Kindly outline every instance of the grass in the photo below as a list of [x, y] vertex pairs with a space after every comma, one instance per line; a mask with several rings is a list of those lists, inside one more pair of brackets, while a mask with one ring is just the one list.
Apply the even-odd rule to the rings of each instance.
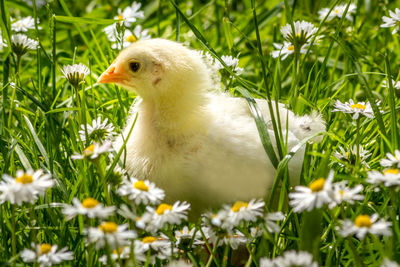
[[[349, 4], [349, 1], [257, 1], [253, 0], [233, 1], [172, 1], [143, 1], [144, 18], [133, 23], [149, 30], [152, 36], [183, 42], [193, 48], [207, 51], [224, 65], [222, 84], [231, 94], [246, 98], [258, 128], [266, 153], [277, 170], [275, 187], [266, 203], [267, 211], [283, 211], [287, 216], [280, 224], [280, 233], [271, 233], [263, 226], [262, 236], [255, 238], [249, 235], [250, 224], [244, 223], [239, 227], [248, 239], [246, 246], [249, 253], [244, 258], [247, 266], [258, 266], [261, 257], [274, 258], [290, 250], [307, 250], [321, 266], [379, 266], [385, 257], [400, 263], [399, 198], [397, 188], [381, 186], [375, 187], [365, 181], [370, 170], [383, 170], [378, 162], [399, 147], [399, 91], [392, 82], [399, 79], [399, 34], [391, 34], [392, 28], [381, 28], [382, 17], [400, 5], [399, 1], [359, 1], [352, 21], [342, 18], [331, 21], [318, 19], [318, 10], [325, 7], [333, 9], [337, 4]], [[15, 176], [18, 169], [42, 169], [52, 174], [57, 184], [32, 204], [14, 205], [6, 201], [0, 207], [0, 265], [23, 265], [19, 252], [30, 247], [32, 242], [56, 244], [60, 247], [68, 247], [74, 254], [74, 260], [64, 265], [99, 266], [99, 256], [110, 254], [108, 249], [97, 250], [85, 245], [84, 228], [98, 225], [99, 220], [86, 220], [83, 216], [66, 222], [61, 209], [75, 197], [81, 200], [87, 197], [92, 197], [105, 204], [119, 207], [130, 202], [117, 194], [119, 180], [112, 171], [123, 151], [116, 151], [114, 161], [102, 156], [96, 161], [70, 159], [74, 153], [83, 151], [91, 143], [80, 141], [78, 132], [80, 128], [100, 116], [113, 124], [117, 133], [121, 132], [132, 102], [136, 96], [117, 86], [99, 85], [96, 80], [118, 54], [118, 49], [113, 49], [102, 29], [113, 23], [118, 7], [125, 8], [131, 1], [122, 1], [118, 6], [100, 0], [75, 2], [60, 0], [35, 8], [22, 1], [0, 0], [2, 38], [9, 45], [12, 34], [10, 17], [34, 16], [41, 20], [25, 34], [39, 42], [39, 46], [20, 57], [13, 53], [10, 45], [3, 47], [1, 55], [0, 156], [0, 173]], [[364, 200], [352, 204], [344, 203], [332, 209], [326, 207], [296, 214], [288, 204], [288, 194], [295, 189], [287, 184], [287, 163], [296, 151], [286, 151], [284, 137], [277, 126], [279, 117], [271, 119], [279, 149], [273, 150], [267, 127], [253, 98], [277, 99], [299, 115], [317, 111], [322, 114], [327, 126], [321, 143], [307, 144], [301, 179], [301, 185], [308, 185], [317, 178], [327, 176], [330, 169], [335, 170], [335, 181], [347, 180], [350, 186], [363, 185]], [[283, 60], [270, 56], [274, 43], [283, 43], [280, 27], [297, 20], [307, 20], [315, 25], [321, 38], [312, 40], [306, 55], [296, 53]], [[374, 214], [392, 223], [392, 236], [369, 235], [363, 240], [351, 236], [343, 238], [337, 230], [345, 219], [355, 219], [359, 214]], [[190, 260], [194, 266], [227, 266], [237, 252], [228, 245], [211, 247], [207, 242], [208, 249], [181, 246], [172, 258]], [[352, 99], [371, 102], [374, 115], [372, 119], [362, 117], [354, 121], [350, 115], [332, 111], [334, 102], [338, 99], [343, 102]], [[62, 65], [82, 63], [89, 67], [90, 73], [77, 88], [73, 88], [61, 74]], [[371, 154], [363, 165], [358, 148], [353, 158], [338, 160], [332, 155], [341, 146], [348, 150], [358, 143]], [[244, 71], [238, 76], [221, 59], [222, 54], [237, 56]], [[175, 231], [188, 223], [164, 227], [163, 232], [172, 239]], [[128, 223], [135, 230], [134, 222], [116, 214], [112, 218], [117, 224]], [[132, 256], [127, 260], [116, 261], [123, 265], [135, 262]], [[155, 264], [160, 267], [168, 261], [158, 259]], [[141, 237], [145, 235], [144, 230], [136, 229]], [[385, 80], [389, 83], [387, 88], [381, 85]], [[283, 180], [287, 186], [278, 187]], [[106, 165], [114, 166], [107, 170]]]

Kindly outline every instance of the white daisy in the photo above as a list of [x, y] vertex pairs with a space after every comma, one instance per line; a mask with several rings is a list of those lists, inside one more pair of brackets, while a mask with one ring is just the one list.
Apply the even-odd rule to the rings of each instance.
[[33, 250], [28, 249], [24, 249], [20, 254], [23, 261], [27, 263], [36, 262], [42, 267], [46, 267], [51, 266], [55, 264], [59, 264], [65, 261], [73, 260], [73, 253], [69, 251], [67, 247], [65, 247], [57, 251], [57, 245], [52, 245], [43, 243], [45, 244], [37, 244], [35, 249]]
[[16, 173], [16, 177], [15, 179], [5, 174], [3, 176], [3, 181], [0, 182], [0, 203], [5, 203], [3, 202], [8, 201], [12, 204], [20, 205], [25, 202], [33, 203], [39, 196], [43, 196], [46, 190], [54, 185], [54, 181], [52, 179], [50, 174], [43, 174], [43, 170], [40, 169], [35, 172], [33, 170], [29, 170], [26, 172], [19, 170]]
[[278, 233], [281, 231], [281, 227], [275, 223], [278, 221], [286, 220], [284, 219], [286, 218], [285, 215], [281, 212], [270, 212], [272, 213], [268, 213], [265, 217], [265, 225], [267, 230], [271, 233]]
[[[239, 58], [235, 58], [229, 55], [223, 55], [225, 56], [221, 56], [222, 61], [229, 67], [231, 68], [233, 72], [240, 73], [244, 70], [238, 66], [239, 62]], [[222, 64], [219, 61], [215, 60], [214, 65], [214, 67], [218, 70], [222, 69], [224, 68]]]
[[140, 18], [144, 18], [144, 14], [143, 11], [140, 11], [141, 3], [133, 2], [131, 6], [126, 7], [123, 11], [120, 9], [118, 9], [118, 15], [114, 17], [114, 19], [119, 21], [120, 25], [125, 25], [125, 27], [130, 27], [132, 23], [136, 21], [136, 19]]
[[77, 64], [69, 65], [64, 65], [61, 71], [66, 79], [67, 79], [69, 83], [75, 87], [77, 87], [80, 83], [84, 82], [85, 77], [90, 73], [90, 72], [89, 68], [85, 65], [81, 63]]
[[124, 48], [128, 47], [133, 43], [139, 40], [143, 40], [150, 39], [151, 37], [147, 28], [143, 30], [141, 26], [139, 25], [138, 25], [134, 28], [133, 32], [127, 29], [126, 28], [122, 35], [122, 33], [120, 34], [117, 29], [115, 25], [115, 24], [105, 27], [104, 31], [107, 35], [109, 40], [114, 43], [111, 46], [112, 49], [117, 49], [118, 47], [118, 42], [116, 41], [122, 40], [122, 48]]
[[[87, 133], [89, 140], [94, 141], [98, 141], [102, 142], [102, 141], [110, 139], [116, 134], [112, 131], [114, 131], [114, 127], [112, 123], [108, 123], [108, 118], [107, 118], [103, 121], [101, 120], [101, 116], [99, 115], [97, 119], [93, 119], [92, 124], [92, 125], [88, 124], [86, 125]], [[81, 129], [79, 132], [80, 137], [82, 141], [86, 141], [85, 126], [81, 124]]]
[[166, 223], [173, 224], [181, 224], [182, 220], [186, 220], [188, 211], [191, 205], [186, 202], [180, 202], [178, 201], [171, 205], [164, 203], [162, 203], [155, 209], [151, 207], [146, 207], [147, 211], [143, 215], [141, 218], [142, 222], [146, 225], [146, 230], [150, 232], [154, 232], [162, 228]]
[[[121, 247], [113, 250], [110, 256], [115, 265], [119, 267], [118, 263], [118, 259], [123, 259], [121, 260], [129, 259], [130, 257], [131, 247], [127, 246], [123, 246]], [[106, 255], [102, 255], [104, 256], [99, 257], [99, 260], [103, 265], [110, 266], [110, 264], [108, 264], [108, 256]]]
[[[295, 52], [295, 47], [290, 42], [284, 41], [283, 46], [282, 44], [274, 43], [273, 45], [277, 50], [271, 52], [271, 56], [274, 58], [278, 58], [280, 56], [282, 61], [283, 60], [287, 58], [287, 57]], [[301, 46], [300, 51], [301, 54], [306, 54], [307, 52], [307, 44]]]
[[285, 40], [292, 44], [296, 44], [300, 46], [300, 47], [307, 43], [309, 43], [318, 30], [312, 23], [305, 21], [297, 21], [293, 23], [294, 25], [294, 33], [292, 30], [292, 25], [290, 24], [285, 24], [287, 25], [281, 27], [281, 32]]
[[118, 34], [119, 36], [118, 31], [115, 23], [104, 28], [103, 31], [107, 36], [108, 40], [112, 42], [116, 42], [117, 40]]
[[388, 159], [381, 159], [380, 161], [380, 165], [386, 167], [395, 167], [400, 168], [400, 152], [399, 150], [395, 150], [394, 153], [394, 155], [389, 153], [386, 154], [387, 158]]
[[292, 251], [287, 251], [281, 256], [279, 256], [274, 259], [261, 258], [259, 266], [262, 267], [290, 267], [295, 266], [314, 267], [318, 267], [318, 263], [313, 260], [313, 256], [309, 253], [305, 251], [299, 251], [299, 252], [291, 250]]
[[38, 46], [38, 42], [34, 40], [27, 37], [26, 35], [22, 34], [16, 34], [11, 36], [11, 46], [14, 53], [20, 56], [24, 55], [28, 50], [32, 50], [37, 48]]
[[297, 213], [305, 210], [310, 211], [316, 208], [321, 208], [325, 204], [331, 203], [332, 199], [328, 196], [332, 186], [333, 175], [333, 171], [331, 170], [327, 178], [319, 178], [311, 183], [308, 187], [304, 186], [296, 186], [295, 191], [289, 194], [290, 201], [289, 204], [293, 207], [293, 211]]
[[357, 194], [363, 190], [363, 186], [362, 185], [358, 185], [353, 188], [348, 188], [347, 185], [347, 181], [341, 181], [343, 182], [334, 183], [332, 186], [332, 190], [330, 193], [330, 197], [331, 197], [333, 201], [329, 204], [329, 208], [332, 208], [344, 202], [351, 203], [349, 204], [354, 204], [355, 201], [361, 201], [364, 199], [364, 195]]
[[0, 50], [4, 49], [3, 48], [3, 47], [7, 47], [7, 45], [3, 39], [1, 30], [0, 32]]
[[390, 229], [391, 223], [384, 220], [383, 219], [378, 221], [378, 214], [373, 214], [372, 216], [364, 215], [358, 215], [353, 222], [350, 220], [345, 220], [342, 225], [342, 227], [338, 230], [340, 235], [346, 237], [355, 234], [357, 238], [362, 239], [369, 233], [375, 235], [381, 235], [390, 236], [392, 233]]
[[136, 238], [137, 235], [135, 231], [126, 229], [129, 227], [125, 224], [121, 225], [117, 225], [116, 223], [107, 221], [100, 224], [97, 228], [93, 227], [84, 230], [83, 233], [87, 236], [87, 240], [88, 244], [94, 244], [95, 249], [99, 249], [104, 247], [107, 243], [111, 249], [115, 249], [125, 245], [129, 245], [129, 240]]
[[90, 218], [100, 218], [105, 219], [113, 214], [116, 208], [112, 206], [108, 207], [103, 207], [105, 206], [94, 198], [87, 198], [82, 201], [82, 204], [77, 198], [73, 198], [72, 205], [65, 206], [63, 210], [63, 214], [66, 215], [66, 220], [70, 220], [80, 214], [86, 216]]
[[127, 196], [129, 200], [134, 201], [137, 205], [142, 204], [146, 205], [151, 204], [153, 205], [158, 204], [164, 199], [165, 195], [163, 190], [156, 187], [154, 183], [150, 182], [147, 180], [139, 180], [133, 177], [131, 177], [128, 179], [124, 177], [122, 183], [122, 184], [118, 190], [118, 193], [122, 196]]
[[[357, 154], [357, 147], [355, 144], [353, 147], [348, 149], [348, 151], [346, 151], [343, 147], [339, 146], [339, 151], [334, 151], [333, 156], [339, 161], [338, 164], [343, 167], [342, 161], [354, 166]], [[366, 159], [372, 154], [368, 152], [370, 151], [364, 149], [362, 145], [359, 145], [359, 159], [361, 164], [368, 168], [369, 168], [369, 166], [366, 161]]]
[[[12, 22], [11, 27], [12, 31], [19, 32], [26, 32], [30, 29], [35, 29], [35, 22], [33, 17], [29, 16], [28, 16]], [[39, 23], [39, 18], [37, 22]]]
[[[392, 79], [392, 85], [394, 89], [400, 90], [400, 81], [397, 81], [396, 83], [396, 81]], [[385, 80], [382, 82], [382, 86], [388, 88], [389, 88], [389, 84], [388, 84], [387, 80]]]
[[237, 249], [240, 245], [244, 245], [245, 244], [249, 241], [247, 237], [242, 233], [239, 231], [237, 230], [233, 232], [235, 233], [228, 233], [221, 236], [217, 246], [228, 245], [233, 249]]
[[204, 241], [202, 241], [202, 237], [200, 231], [196, 231], [196, 229], [194, 226], [190, 231], [188, 227], [189, 226], [184, 226], [181, 230], [177, 230], [175, 231], [176, 245], [182, 245], [186, 246], [190, 244], [191, 240], [193, 239], [192, 247], [193, 246], [200, 245], [204, 244]]
[[382, 172], [382, 173], [378, 171], [374, 170], [371, 171], [367, 173], [368, 177], [366, 181], [367, 182], [371, 184], [382, 184], [382, 183], [387, 187], [395, 186], [399, 186], [400, 184], [400, 174], [399, 169], [387, 169]]
[[263, 215], [264, 207], [265, 203], [263, 202], [265, 201], [252, 199], [250, 202], [237, 201], [231, 206], [226, 206], [220, 211], [214, 219], [221, 218], [221, 228], [226, 229], [231, 229], [239, 225], [243, 221], [255, 221]]
[[[330, 9], [331, 8], [324, 8], [319, 11], [318, 10], [319, 18], [321, 21], [323, 19], [328, 15], [326, 21], [330, 21], [337, 17], [338, 18], [342, 18], [347, 7], [347, 4], [343, 4], [345, 5], [339, 5], [334, 7], [332, 11], [329, 13]], [[353, 19], [351, 15], [355, 13], [356, 9], [357, 8], [355, 4], [350, 4], [347, 12], [345, 18], [350, 21], [351, 21], [352, 23]]]
[[395, 12], [394, 12], [390, 10], [389, 13], [389, 17], [385, 16], [382, 17], [384, 23], [380, 25], [380, 27], [385, 28], [395, 27], [393, 31], [392, 30], [392, 34], [396, 34], [399, 30], [400, 24], [400, 9], [396, 7]]
[[397, 262], [389, 260], [388, 258], [385, 258], [381, 264], [380, 267], [399, 267], [399, 264]]
[[171, 257], [172, 253], [170, 252], [177, 252], [176, 248], [171, 249], [171, 241], [166, 238], [157, 238], [153, 236], [147, 236], [139, 240], [135, 240], [134, 246], [135, 246], [135, 259], [141, 262], [146, 262], [147, 258], [147, 254], [150, 249], [152, 251], [150, 259], [150, 264], [155, 264], [155, 258], [158, 258], [162, 260], [166, 259]]
[[110, 141], [106, 141], [100, 145], [101, 144], [97, 143], [92, 144], [86, 148], [84, 149], [83, 154], [75, 154], [70, 157], [75, 160], [80, 159], [86, 159], [84, 158], [94, 159], [98, 158], [101, 154], [113, 151]]
[[339, 111], [345, 113], [351, 113], [353, 114], [353, 118], [354, 120], [358, 119], [358, 118], [360, 114], [365, 116], [369, 118], [373, 118], [374, 114], [371, 106], [369, 102], [365, 103], [366, 102], [361, 102], [355, 103], [351, 98], [348, 102], [343, 103], [339, 100], [337, 100], [334, 105], [335, 109], [332, 110], [332, 112], [336, 112]]

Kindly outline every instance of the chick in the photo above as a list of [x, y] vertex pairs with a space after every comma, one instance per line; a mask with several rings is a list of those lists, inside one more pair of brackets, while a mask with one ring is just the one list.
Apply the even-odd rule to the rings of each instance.
[[[121, 148], [137, 114], [137, 120], [130, 138], [126, 144], [126, 168], [130, 174], [141, 179], [149, 179], [165, 190], [168, 201], [185, 200], [192, 204], [192, 212], [198, 213], [212, 207], [237, 200], [246, 200], [265, 197], [272, 186], [275, 175], [275, 170], [263, 148], [255, 122], [244, 99], [232, 97], [225, 93], [214, 91], [215, 85], [212, 79], [213, 74], [199, 53], [173, 41], [161, 39], [153, 39], [136, 42], [122, 51], [111, 65], [99, 78], [98, 83], [115, 83], [140, 95], [134, 102], [131, 109], [131, 116], [122, 135], [115, 142], [115, 149]], [[297, 117], [282, 104], [278, 104], [282, 129], [286, 129], [286, 117], [289, 125], [287, 146], [289, 151], [302, 139], [323, 130], [325, 126], [319, 115]], [[304, 147], [298, 151], [288, 165], [292, 183], [298, 183], [304, 155]], [[266, 100], [256, 99], [266, 122], [270, 121], [270, 112]], [[276, 148], [274, 133], [270, 128], [269, 133], [274, 147]]]

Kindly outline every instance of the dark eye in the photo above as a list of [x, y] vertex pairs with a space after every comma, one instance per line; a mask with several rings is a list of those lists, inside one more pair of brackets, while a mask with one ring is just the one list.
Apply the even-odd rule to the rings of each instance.
[[140, 63], [136, 62], [131, 62], [129, 65], [130, 70], [134, 72], [137, 72], [140, 68]]

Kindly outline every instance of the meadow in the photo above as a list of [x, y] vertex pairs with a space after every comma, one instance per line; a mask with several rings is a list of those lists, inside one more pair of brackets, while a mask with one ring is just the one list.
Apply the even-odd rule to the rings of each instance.
[[[268, 1], [248, 0], [188, 0], [130, 1], [0, 0], [0, 57], [0, 175], [0, 266], [9, 266], [261, 266], [398, 266], [400, 261], [399, 189], [400, 185], [400, 133], [399, 129], [400, 87], [399, 57], [400, 1], [376, 0], [343, 1], [301, 0]], [[112, 142], [123, 129], [135, 94], [115, 85], [97, 83], [98, 78], [110, 65], [121, 50], [135, 42], [151, 38], [162, 38], [177, 41], [199, 51], [218, 75], [216, 89], [247, 100], [267, 155], [277, 170], [272, 191], [262, 199], [237, 200], [204, 214], [197, 222], [187, 220], [191, 204], [184, 202], [164, 203], [164, 190], [148, 180], [139, 180], [124, 171], [123, 149], [113, 150]], [[318, 112], [326, 123], [326, 130], [299, 142], [306, 148], [299, 186], [291, 184], [287, 165], [300, 146], [288, 151], [282, 129], [275, 128], [277, 118], [264, 122], [254, 98], [280, 101], [298, 115]], [[277, 147], [273, 149], [268, 129], [274, 129]], [[317, 136], [321, 142], [311, 142]]]

